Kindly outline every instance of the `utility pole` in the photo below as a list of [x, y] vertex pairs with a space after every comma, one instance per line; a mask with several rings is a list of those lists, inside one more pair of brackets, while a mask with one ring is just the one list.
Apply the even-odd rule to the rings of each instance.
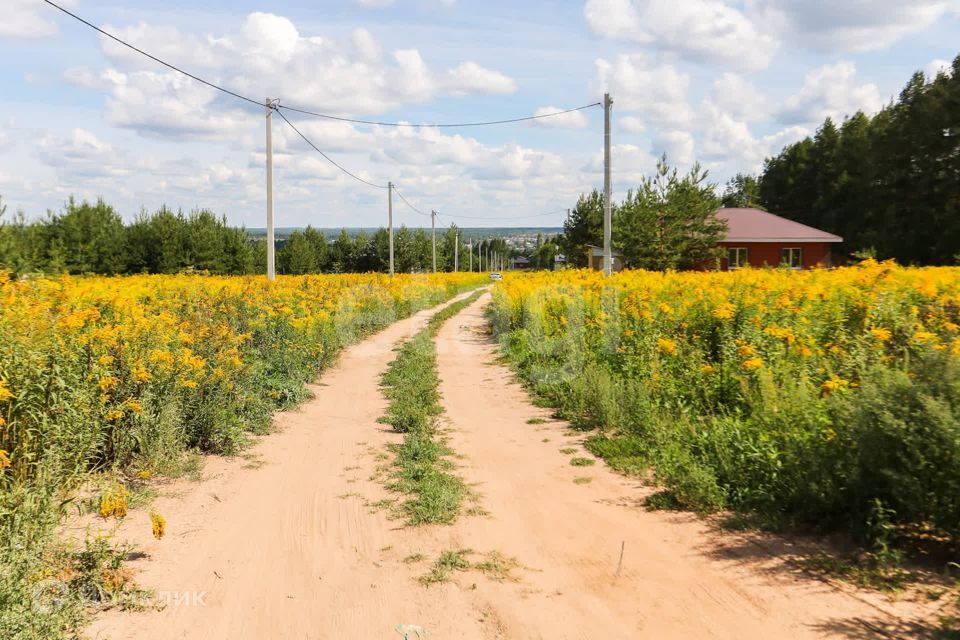
[[612, 102], [609, 93], [604, 93], [604, 100], [604, 229], [604, 271], [607, 276], [611, 275], [613, 267], [611, 229], [612, 224], [611, 201], [611, 120]]
[[273, 183], [272, 125], [273, 101], [268, 97], [265, 102], [266, 110], [266, 186], [267, 208], [267, 281], [275, 281], [275, 257]]
[[432, 239], [432, 251], [433, 273], [437, 273], [436, 250], [436, 243], [435, 220], [436, 214], [435, 210], [431, 210]]
[[388, 182], [388, 208], [389, 260], [389, 269], [390, 277], [393, 278], [395, 273], [394, 266], [394, 238], [392, 218], [392, 195], [393, 187], [392, 182]]
[[459, 271], [458, 255], [459, 241], [459, 229], [455, 233], [455, 243], [454, 250], [455, 256], [454, 267], [454, 271], [457, 272]]
[[469, 243], [469, 270], [472, 274], [473, 269], [472, 268], [472, 259], [473, 255], [472, 250], [473, 249], [472, 244], [472, 238]]

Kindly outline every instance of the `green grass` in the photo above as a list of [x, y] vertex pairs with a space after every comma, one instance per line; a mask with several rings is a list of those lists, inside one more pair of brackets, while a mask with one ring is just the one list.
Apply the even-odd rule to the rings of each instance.
[[548, 421], [546, 419], [537, 417], [527, 419], [526, 423], [528, 424], [535, 425], [544, 424]]
[[578, 477], [573, 480], [574, 483], [580, 485], [588, 484], [592, 481], [592, 477], [586, 476], [581, 476], [583, 477]]
[[515, 579], [511, 571], [521, 565], [517, 559], [505, 557], [499, 551], [492, 551], [484, 555], [483, 559], [478, 562], [471, 562], [469, 556], [475, 553], [469, 549], [459, 549], [443, 552], [434, 563], [428, 572], [418, 578], [420, 584], [428, 585], [444, 583], [449, 581], [453, 573], [474, 570], [480, 571], [489, 578], [498, 582]]
[[566, 447], [568, 448], [563, 448], [559, 450], [561, 454], [569, 455], [573, 455], [571, 454], [577, 453], [578, 449], [570, 447]]
[[581, 467], [594, 465], [596, 461], [593, 458], [575, 457], [570, 460], [570, 465]]
[[423, 584], [427, 585], [447, 582], [454, 571], [465, 571], [471, 568], [471, 564], [467, 557], [472, 552], [468, 549], [460, 549], [443, 552], [431, 568], [429, 572], [420, 577], [419, 581]]
[[453, 464], [448, 459], [453, 453], [438, 436], [437, 417], [442, 413], [439, 398], [435, 345], [433, 339], [444, 322], [474, 302], [482, 292], [474, 292], [471, 296], [449, 305], [433, 316], [425, 328], [402, 346], [383, 377], [382, 384], [389, 403], [386, 413], [380, 421], [391, 425], [397, 431], [405, 434], [403, 442], [390, 447], [395, 456], [388, 488], [410, 497], [399, 507], [411, 525], [454, 522], [461, 511], [463, 501], [469, 492], [462, 480], [452, 472]]

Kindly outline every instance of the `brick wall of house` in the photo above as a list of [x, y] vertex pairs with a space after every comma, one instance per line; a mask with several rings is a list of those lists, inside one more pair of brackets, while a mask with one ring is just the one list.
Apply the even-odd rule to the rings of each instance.
[[[781, 259], [781, 249], [791, 247], [798, 247], [802, 249], [802, 264], [804, 269], [812, 268], [818, 266], [830, 266], [830, 243], [785, 243], [767, 242], [761, 243], [723, 242], [719, 245], [724, 248], [743, 247], [748, 248], [748, 260], [751, 266], [757, 267], [770, 266], [779, 266]], [[721, 269], [727, 269], [727, 260], [725, 256], [721, 263]]]

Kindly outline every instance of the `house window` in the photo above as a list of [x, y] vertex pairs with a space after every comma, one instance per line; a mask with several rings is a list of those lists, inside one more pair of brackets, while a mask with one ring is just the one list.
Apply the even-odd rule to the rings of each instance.
[[796, 269], [802, 269], [802, 248], [781, 248], [781, 265]]
[[727, 268], [731, 270], [749, 266], [748, 257], [748, 249], [745, 247], [728, 248], [728, 263]]

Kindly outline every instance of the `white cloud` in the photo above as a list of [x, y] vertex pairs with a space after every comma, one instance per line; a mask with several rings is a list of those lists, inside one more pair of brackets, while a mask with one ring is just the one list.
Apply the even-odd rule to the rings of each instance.
[[870, 114], [879, 110], [883, 104], [878, 87], [874, 83], [857, 84], [855, 64], [848, 62], [839, 62], [835, 64], [827, 64], [807, 74], [803, 86], [799, 92], [787, 99], [778, 114], [778, 118], [781, 122], [789, 124], [809, 122], [818, 122], [828, 117], [839, 120], [860, 110]]
[[381, 7], [385, 7], [393, 4], [394, 0], [355, 0], [356, 3], [364, 7], [370, 8]]
[[745, 120], [761, 120], [769, 114], [769, 105], [766, 96], [753, 84], [741, 76], [736, 74], [727, 72], [715, 80], [712, 89], [712, 101], [725, 112], [729, 113], [732, 117]]
[[627, 116], [618, 119], [618, 125], [621, 130], [630, 133], [638, 134], [643, 133], [646, 129], [644, 122], [639, 118], [631, 116]]
[[[37, 0], [4, 0], [3, 15], [0, 21], [0, 37], [23, 38], [37, 38], [49, 36], [59, 33], [55, 18], [61, 15], [56, 9]], [[68, 9], [76, 5], [76, 0], [64, 0], [61, 4]]]
[[80, 128], [74, 128], [69, 137], [61, 137], [51, 134], [45, 135], [39, 142], [36, 152], [38, 157], [44, 162], [55, 169], [58, 174], [67, 178], [89, 180], [111, 177], [122, 177], [130, 175], [138, 162], [123, 151], [116, 149], [111, 145], [102, 141], [90, 131]]
[[[141, 24], [111, 30], [134, 44], [149, 42], [155, 55], [175, 63], [185, 60], [209, 80], [257, 100], [266, 95], [282, 97], [284, 104], [337, 115], [367, 115], [398, 109], [405, 105], [426, 103], [437, 97], [512, 93], [517, 84], [504, 74], [467, 60], [445, 71], [432, 70], [416, 49], [398, 49], [383, 57], [382, 48], [369, 31], [357, 28], [343, 41], [327, 37], [302, 35], [288, 18], [266, 13], [249, 13], [239, 31], [216, 35], [187, 34], [174, 27]], [[240, 104], [174, 72], [166, 70], [111, 41], [101, 39], [102, 50], [116, 67], [98, 72], [76, 67], [65, 74], [72, 83], [108, 92], [107, 115], [109, 122], [149, 134], [234, 137], [241, 126], [249, 129], [250, 117]]]
[[691, 76], [680, 72], [672, 65], [650, 66], [646, 57], [640, 54], [620, 55], [612, 62], [602, 59], [595, 61], [602, 90], [611, 92], [614, 102], [614, 110], [640, 113], [648, 123], [654, 126], [681, 128], [689, 125], [693, 115], [688, 103], [687, 95]]
[[[573, 111], [561, 114], [532, 121], [535, 126], [554, 128], [581, 129], [585, 128], [589, 125], [589, 121], [582, 111]], [[550, 114], [555, 114], [564, 110], [563, 108], [551, 106], [547, 106], [536, 109], [534, 116], [542, 116]]]
[[[613, 144], [611, 150], [611, 159], [612, 177], [617, 184], [636, 185], [645, 176], [650, 173], [656, 165], [656, 157], [638, 146], [630, 144]], [[604, 156], [602, 151], [594, 154], [583, 170], [596, 175], [602, 175], [604, 163]]]
[[585, 19], [592, 32], [598, 36], [651, 45], [657, 49], [673, 52], [693, 61], [747, 70], [758, 70], [768, 66], [779, 45], [774, 37], [757, 29], [753, 22], [735, 7], [721, 0], [587, 0], [584, 10]]
[[657, 132], [652, 141], [651, 151], [656, 157], [666, 154], [668, 162], [672, 165], [686, 166], [692, 164], [695, 160], [693, 136], [688, 132], [679, 130], [664, 130]]
[[363, 61], [372, 64], [380, 62], [383, 56], [383, 52], [382, 48], [369, 31], [363, 28], [356, 28], [351, 35], [352, 44]]
[[933, 80], [938, 74], [942, 72], [950, 75], [952, 71], [952, 61], [941, 59], [936, 59], [932, 61], [925, 67], [924, 72], [927, 80]]
[[517, 88], [516, 83], [510, 78], [500, 72], [483, 67], [477, 63], [468, 61], [460, 64], [447, 72], [440, 82], [441, 86], [449, 93], [453, 95], [484, 94], [506, 94], [515, 92]]
[[859, 52], [884, 49], [906, 35], [924, 29], [949, 12], [960, 10], [960, 3], [954, 0], [747, 0], [747, 15], [753, 18], [761, 27], [784, 37], [797, 46], [826, 53]]

